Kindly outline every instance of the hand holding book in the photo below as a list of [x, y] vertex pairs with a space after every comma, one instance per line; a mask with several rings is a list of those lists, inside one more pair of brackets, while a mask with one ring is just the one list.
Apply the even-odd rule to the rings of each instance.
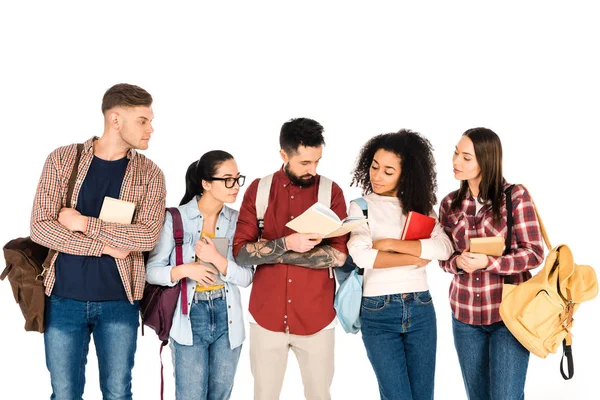
[[471, 238], [469, 242], [469, 252], [473, 253], [484, 254], [490, 256], [502, 256], [503, 254], [505, 243], [504, 244], [505, 239], [501, 236], [494, 236], [490, 237], [485, 237]]
[[322, 204], [318, 202], [314, 204], [303, 213], [286, 224], [286, 226], [299, 233], [314, 233], [319, 234], [324, 238], [328, 238], [341, 236], [350, 232], [359, 226], [367, 222], [367, 218], [363, 215], [354, 217], [348, 217], [342, 220], [330, 209]]

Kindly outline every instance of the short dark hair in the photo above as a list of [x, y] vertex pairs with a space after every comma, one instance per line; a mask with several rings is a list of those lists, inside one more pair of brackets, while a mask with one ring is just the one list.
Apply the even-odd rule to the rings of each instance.
[[324, 129], [323, 126], [314, 120], [307, 118], [294, 118], [296, 119], [291, 119], [282, 125], [279, 139], [281, 148], [289, 155], [295, 154], [300, 146], [311, 147], [317, 147], [325, 144], [323, 133]]
[[362, 148], [357, 159], [352, 178], [351, 185], [361, 187], [364, 195], [368, 194], [373, 192], [369, 171], [375, 154], [380, 149], [393, 153], [400, 158], [401, 173], [399, 179], [397, 196], [400, 201], [403, 213], [407, 214], [411, 210], [427, 215], [431, 213], [436, 202], [437, 178], [432, 146], [428, 139], [419, 133], [404, 128], [397, 132], [377, 135], [369, 140]]
[[138, 86], [124, 83], [120, 83], [113, 86], [106, 91], [103, 97], [102, 106], [103, 115], [106, 111], [118, 106], [123, 107], [151, 106], [153, 101], [152, 96], [144, 89]]

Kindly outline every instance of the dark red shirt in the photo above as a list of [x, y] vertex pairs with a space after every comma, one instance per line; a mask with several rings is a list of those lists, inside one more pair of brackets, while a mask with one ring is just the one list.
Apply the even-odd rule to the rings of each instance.
[[[249, 310], [256, 322], [262, 327], [271, 331], [284, 332], [289, 328], [289, 333], [301, 335], [311, 335], [321, 330], [331, 323], [336, 316], [333, 306], [335, 287], [335, 279], [329, 276], [329, 269], [312, 269], [286, 264], [265, 264], [257, 266], [250, 295]], [[317, 175], [315, 184], [304, 189], [292, 183], [282, 169], [274, 174], [267, 209], [265, 214], [262, 240], [275, 240], [295, 232], [284, 225], [301, 214], [318, 200], [318, 184], [321, 177]], [[246, 190], [240, 211], [233, 243], [233, 253], [236, 257], [241, 247], [248, 243], [257, 242], [259, 238], [255, 205], [258, 183], [258, 178]], [[341, 220], [346, 217], [346, 205], [342, 190], [336, 183], [332, 185], [331, 208]], [[337, 250], [347, 254], [346, 244], [348, 237], [344, 236], [324, 240], [322, 244], [331, 246]]]

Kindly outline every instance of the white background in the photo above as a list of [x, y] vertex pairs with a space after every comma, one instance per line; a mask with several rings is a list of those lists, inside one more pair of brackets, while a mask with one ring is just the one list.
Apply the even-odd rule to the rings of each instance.
[[[169, 206], [177, 205], [183, 193], [185, 168], [207, 150], [224, 149], [236, 156], [241, 172], [254, 179], [279, 168], [278, 134], [281, 124], [292, 117], [312, 117], [324, 125], [327, 145], [318, 171], [340, 183], [348, 201], [361, 193], [349, 187], [350, 171], [361, 145], [373, 135], [409, 128], [425, 134], [435, 146], [439, 184], [438, 199], [459, 186], [452, 176], [451, 155], [460, 135], [468, 128], [485, 125], [498, 133], [504, 145], [505, 178], [528, 186], [546, 223], [553, 244], [567, 243], [580, 264], [597, 264], [598, 207], [594, 193], [600, 171], [597, 148], [589, 143], [598, 136], [599, 76], [597, 15], [590, 6], [575, 2], [503, 3], [497, 6], [455, 2], [412, 6], [386, 2], [230, 2], [216, 6], [199, 6], [183, 1], [160, 7], [152, 2], [46, 2], [14, 1], [0, 5], [1, 70], [0, 75], [0, 169], [2, 176], [0, 243], [28, 234], [31, 203], [46, 155], [57, 147], [102, 134], [101, 98], [105, 90], [119, 81], [143, 86], [154, 96], [155, 130], [147, 155], [166, 172]], [[47, 399], [51, 392], [41, 334], [24, 332], [22, 318], [7, 281], [0, 284], [0, 399]], [[600, 386], [598, 336], [600, 303], [597, 299], [580, 307], [574, 332], [575, 379], [564, 382], [558, 371], [560, 355], [552, 355], [544, 360], [532, 356], [526, 386], [527, 399], [598, 399]], [[450, 311], [446, 295], [451, 277], [432, 262], [427, 268], [438, 317], [438, 345], [435, 394], [437, 399], [464, 399], [465, 394], [452, 339]], [[333, 399], [378, 399], [378, 387], [359, 335], [344, 334], [340, 327], [336, 334], [336, 372], [332, 388]], [[156, 399], [159, 393], [158, 338], [150, 331], [138, 341], [133, 383], [134, 399]], [[247, 341], [243, 348], [232, 399], [249, 399], [253, 396]], [[291, 353], [281, 399], [303, 399], [301, 381], [295, 357]], [[95, 352], [90, 348], [85, 399], [100, 399]], [[173, 394], [172, 369], [167, 351], [165, 372], [168, 396]], [[246, 307], [249, 289], [241, 290]]]

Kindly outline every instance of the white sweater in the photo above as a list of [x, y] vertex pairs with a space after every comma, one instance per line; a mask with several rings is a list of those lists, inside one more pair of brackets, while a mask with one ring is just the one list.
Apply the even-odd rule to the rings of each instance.
[[[371, 248], [374, 240], [390, 238], [399, 239], [407, 216], [402, 213], [399, 199], [394, 196], [382, 196], [372, 193], [364, 197], [368, 206], [368, 223], [352, 231], [348, 244], [349, 252], [357, 266], [364, 269], [363, 296], [377, 296], [391, 294], [417, 292], [428, 290], [426, 268], [414, 265], [380, 269], [372, 269], [379, 250]], [[421, 240], [421, 251], [420, 258], [426, 259], [447, 260], [454, 251], [452, 243], [445, 233], [441, 225], [437, 222], [430, 238]], [[362, 216], [362, 211], [356, 203], [350, 202], [349, 216]], [[432, 212], [431, 216], [437, 218], [436, 213]]]

